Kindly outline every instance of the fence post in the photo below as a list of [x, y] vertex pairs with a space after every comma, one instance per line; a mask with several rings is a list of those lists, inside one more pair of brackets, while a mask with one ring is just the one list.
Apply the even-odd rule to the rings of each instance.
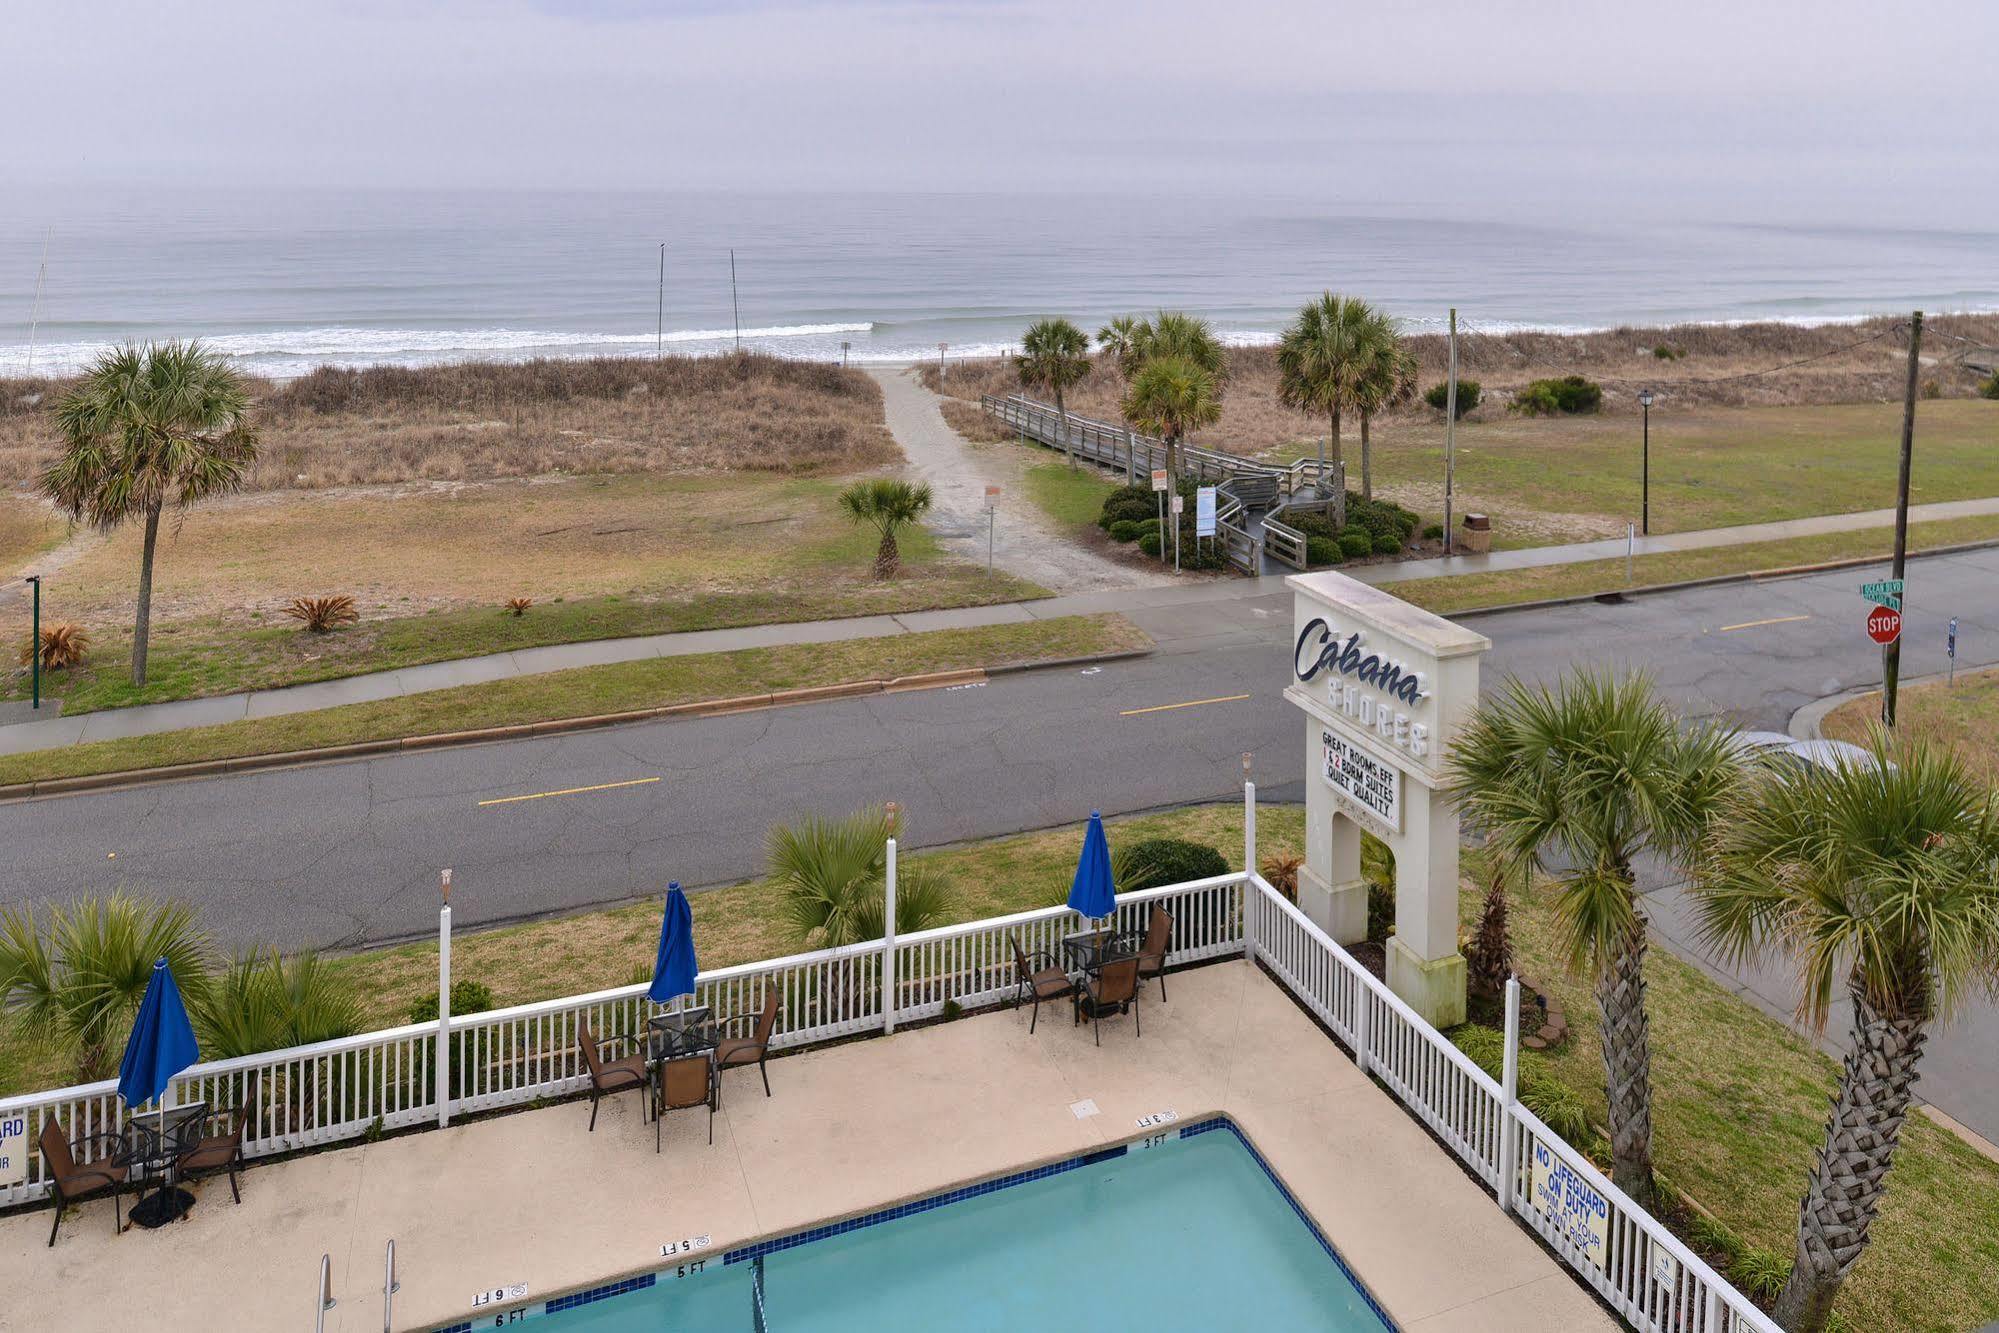
[[1514, 1114], [1517, 1092], [1520, 1009], [1521, 995], [1517, 977], [1509, 977], [1505, 994], [1505, 1028], [1501, 1093], [1497, 1201], [1503, 1212], [1512, 1212], [1512, 1199], [1517, 1171], [1518, 1134]]
[[1242, 891], [1244, 906], [1244, 954], [1246, 962], [1254, 966], [1257, 960], [1256, 935], [1254, 924], [1256, 917], [1255, 908], [1260, 908], [1261, 904], [1252, 905], [1255, 892], [1254, 883], [1249, 877], [1257, 872], [1256, 785], [1247, 778], [1251, 755], [1245, 753], [1242, 759], [1245, 771], [1244, 792], [1244, 860], [1245, 878]]
[[439, 918], [439, 996], [435, 1059], [437, 1121], [439, 1128], [448, 1127], [450, 1117], [449, 1050], [451, 1007], [451, 908], [449, 902], [452, 872], [448, 867], [441, 872], [441, 891], [444, 899]]
[[1128, 425], [1124, 430], [1124, 440], [1126, 457], [1127, 487], [1136, 485], [1136, 468], [1132, 429]]
[[1368, 1075], [1371, 1065], [1369, 1053], [1372, 994], [1362, 975], [1357, 972], [1351, 975], [1356, 992], [1354, 1027], [1354, 1050], [1356, 1066], [1361, 1075]]
[[891, 836], [886, 843], [885, 905], [882, 968], [883, 991], [881, 999], [884, 1035], [894, 1034], [896, 1018], [896, 928], [897, 894], [897, 840]]

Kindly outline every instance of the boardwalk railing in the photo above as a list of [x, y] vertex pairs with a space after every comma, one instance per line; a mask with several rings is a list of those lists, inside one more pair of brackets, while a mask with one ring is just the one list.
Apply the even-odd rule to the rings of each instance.
[[[1359, 1068], [1379, 1080], [1608, 1304], [1644, 1333], [1780, 1333], [1771, 1321], [1512, 1096], [1512, 1077], [1496, 1082], [1255, 873], [1235, 873], [1120, 895], [1115, 928], [1140, 932], [1156, 903], [1175, 918], [1167, 961], [1176, 965], [1241, 955], [1263, 966], [1350, 1049]], [[191, 1067], [174, 1081], [170, 1102], [246, 1108], [244, 1155], [258, 1157], [580, 1092], [587, 1082], [576, 1038], [583, 1023], [600, 1037], [637, 1032], [659, 1010], [640, 984]], [[717, 970], [698, 976], [696, 999], [721, 1014], [755, 1013], [768, 988], [776, 988], [783, 1016], [771, 1044], [783, 1048], [892, 1029], [895, 1024], [1005, 1000], [1018, 985], [1012, 947], [1055, 952], [1079, 919], [1066, 906], [1047, 908]], [[27, 1151], [51, 1116], [70, 1140], [116, 1131], [125, 1115], [112, 1080], [0, 1100], [8, 1140]], [[0, 1207], [46, 1198], [48, 1185], [37, 1153], [19, 1183], [0, 1185]], [[445, 1061], [449, 1097], [437, 1105], [437, 1061]], [[1509, 1009], [1509, 1047], [1517, 1042], [1517, 991]]]
[[[1317, 502], [1322, 496], [1343, 504], [1344, 472], [1342, 465], [1303, 458], [1286, 467], [1264, 464], [1220, 451], [1183, 444], [1179, 450], [1181, 469], [1203, 484], [1217, 484], [1217, 537], [1230, 564], [1242, 573], [1261, 574], [1261, 546], [1248, 512], [1294, 501]], [[1128, 485], [1138, 484], [1154, 470], [1168, 466], [1165, 442], [1121, 426], [1070, 413], [1065, 416], [1052, 407], [1021, 395], [982, 395], [981, 409], [1005, 426], [1028, 438], [1123, 474]], [[1271, 541], [1270, 553], [1301, 570], [1306, 568], [1304, 538], [1294, 529], [1283, 527]]]

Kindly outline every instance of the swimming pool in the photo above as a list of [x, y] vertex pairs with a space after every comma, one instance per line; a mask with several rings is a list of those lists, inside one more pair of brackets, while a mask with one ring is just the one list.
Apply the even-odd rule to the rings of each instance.
[[539, 1314], [482, 1317], [461, 1330], [519, 1321], [542, 1333], [635, 1333], [639, 1330], [754, 1330], [753, 1287], [761, 1267], [768, 1333], [879, 1333], [898, 1329], [1003, 1330], [1044, 1327], [1175, 1330], [1257, 1327], [1376, 1333], [1393, 1327], [1230, 1122], [1216, 1119], [1163, 1131], [1144, 1140], [793, 1235], [760, 1242], [672, 1269], [549, 1301]]

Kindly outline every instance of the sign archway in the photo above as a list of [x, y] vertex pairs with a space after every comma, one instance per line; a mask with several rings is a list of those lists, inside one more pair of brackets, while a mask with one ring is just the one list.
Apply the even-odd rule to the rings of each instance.
[[1444, 1028], [1465, 1019], [1465, 963], [1458, 949], [1459, 818], [1444, 789], [1444, 759], [1478, 697], [1480, 658], [1492, 646], [1485, 637], [1349, 577], [1328, 571], [1287, 578], [1295, 596], [1292, 679], [1285, 696], [1305, 713], [1307, 768], [1306, 860], [1298, 880], [1299, 907], [1341, 944], [1358, 942], [1366, 936], [1367, 884], [1361, 873], [1361, 832], [1380, 838], [1393, 852], [1396, 877], [1396, 929], [1387, 946], [1387, 979], [1392, 990], [1432, 1024]]

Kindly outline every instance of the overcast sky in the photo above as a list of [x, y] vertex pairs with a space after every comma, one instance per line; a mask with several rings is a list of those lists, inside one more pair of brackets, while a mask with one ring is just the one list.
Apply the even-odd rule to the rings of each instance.
[[297, 4], [276, 0], [5, 0], [0, 76], [11, 133], [0, 171], [5, 182], [159, 182], [432, 186], [1009, 190], [1103, 188], [1282, 194], [1389, 206], [1449, 204], [1483, 216], [1573, 207], [1791, 221], [1820, 209], [1867, 220], [1986, 228], [1999, 193], [1998, 3], [1948, 0], [1913, 11], [1877, 0], [1685, 0], [1648, 4], [1505, 0], [1115, 0], [790, 0], [358, 0]]

